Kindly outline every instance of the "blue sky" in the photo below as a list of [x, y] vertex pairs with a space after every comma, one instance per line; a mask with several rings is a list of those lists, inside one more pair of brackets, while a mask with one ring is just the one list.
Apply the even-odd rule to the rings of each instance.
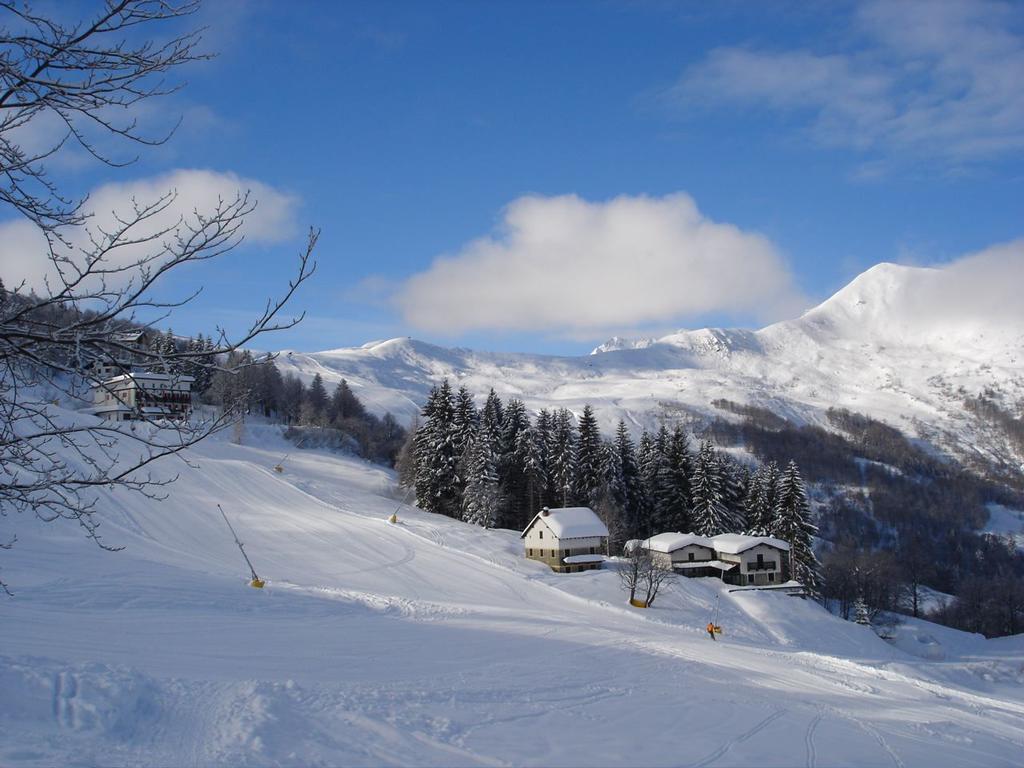
[[649, 334], [708, 324], [755, 326], [800, 312], [880, 260], [935, 265], [1024, 235], [1024, 6], [941, 1], [918, 4], [828, 3], [520, 2], [208, 3], [199, 16], [215, 60], [189, 66], [186, 89], [160, 104], [153, 120], [182, 114], [185, 122], [173, 141], [119, 172], [69, 161], [60, 170], [70, 187], [86, 190], [113, 181], [161, 180], [184, 168], [208, 171], [195, 185], [231, 174], [264, 190], [263, 227], [238, 253], [178, 277], [171, 290], [201, 278], [205, 294], [170, 320], [177, 333], [193, 333], [219, 322], [235, 328], [286, 280], [306, 226], [321, 227], [317, 276], [295, 300], [309, 315], [300, 327], [263, 342], [265, 347], [319, 350], [401, 335], [488, 349], [565, 353], [584, 352], [612, 333]]

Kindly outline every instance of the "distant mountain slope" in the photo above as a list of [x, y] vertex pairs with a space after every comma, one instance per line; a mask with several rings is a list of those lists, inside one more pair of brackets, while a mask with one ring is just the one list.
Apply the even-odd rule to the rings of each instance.
[[757, 330], [701, 329], [631, 342], [616, 337], [586, 356], [572, 357], [493, 353], [444, 348], [407, 338], [371, 343], [362, 347], [313, 353], [284, 352], [279, 365], [308, 379], [319, 371], [328, 383], [346, 378], [369, 407], [410, 420], [417, 412], [431, 386], [446, 377], [482, 396], [492, 387], [502, 396], [522, 398], [531, 409], [562, 406], [579, 411], [586, 402], [594, 405], [608, 432], [620, 417], [635, 425], [655, 426], [660, 420], [721, 415], [711, 404], [716, 398], [765, 407], [798, 423], [827, 424], [823, 413], [834, 406], [869, 415], [959, 456], [978, 451], [1004, 464], [1024, 461], [999, 433], [963, 407], [965, 398], [987, 392], [1011, 412], [1024, 402], [1024, 328], [979, 315], [942, 311], [943, 291], [950, 291], [941, 270], [881, 264], [865, 272], [826, 301], [797, 318]]

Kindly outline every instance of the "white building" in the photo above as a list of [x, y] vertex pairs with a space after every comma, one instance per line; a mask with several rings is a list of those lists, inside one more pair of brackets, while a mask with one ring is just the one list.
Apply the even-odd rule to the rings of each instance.
[[607, 553], [608, 539], [608, 528], [589, 507], [577, 507], [550, 509], [545, 507], [531, 521], [522, 533], [526, 557], [545, 563], [556, 572], [563, 573], [595, 569], [599, 568]]
[[785, 582], [789, 571], [788, 562], [790, 547], [789, 543], [772, 537], [749, 536], [729, 533], [712, 537], [718, 559], [736, 567], [725, 572], [724, 580], [729, 583], [745, 586], [768, 586]]
[[653, 559], [688, 576], [720, 576], [725, 582], [740, 586], [770, 586], [784, 583], [787, 579], [790, 544], [780, 539], [727, 533], [711, 537], [702, 537], [695, 534], [663, 533], [642, 541], [641, 545], [650, 552]]
[[140, 419], [186, 419], [191, 411], [191, 386], [194, 380], [191, 376], [144, 372], [130, 372], [103, 381], [93, 386], [94, 404], [93, 413], [109, 421], [124, 421]]

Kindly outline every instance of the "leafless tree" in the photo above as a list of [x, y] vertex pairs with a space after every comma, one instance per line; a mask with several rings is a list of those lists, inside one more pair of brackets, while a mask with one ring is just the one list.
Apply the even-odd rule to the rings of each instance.
[[622, 564], [618, 572], [623, 589], [629, 592], [629, 601], [634, 601], [638, 592], [643, 594], [642, 600], [647, 607], [651, 607], [662, 588], [676, 577], [672, 568], [654, 560], [649, 551], [642, 546], [642, 542], [632, 540], [626, 546]]
[[[311, 230], [286, 288], [265, 303], [245, 331], [232, 337], [218, 327], [213, 344], [201, 351], [154, 348], [132, 342], [123, 330], [162, 322], [174, 309], [194, 299], [199, 290], [168, 300], [157, 290], [171, 271], [222, 256], [242, 242], [241, 225], [257, 205], [246, 192], [219, 202], [212, 210], [176, 215], [173, 189], [152, 200], [133, 200], [107, 224], [97, 224], [82, 199], [65, 194], [48, 161], [68, 146], [76, 146], [112, 169], [132, 161], [113, 158], [109, 147], [145, 147], [165, 142], [177, 126], [150, 137], [131, 116], [142, 102], [169, 94], [180, 88], [165, 79], [185, 64], [209, 57], [198, 50], [201, 30], [180, 31], [197, 8], [196, 0], [106, 0], [92, 19], [71, 23], [35, 12], [27, 3], [0, 0], [0, 207], [31, 223], [42, 236], [39, 258], [50, 274], [43, 285], [0, 286], [0, 516], [29, 512], [45, 521], [72, 520], [101, 548], [96, 511], [100, 491], [119, 486], [159, 499], [173, 478], [153, 473], [152, 463], [185, 450], [236, 419], [231, 406], [173, 423], [144, 416], [130, 430], [122, 424], [69, 413], [56, 405], [77, 402], [105, 380], [93, 372], [97, 363], [124, 367], [127, 360], [148, 370], [174, 374], [186, 366], [218, 369], [229, 353], [267, 332], [294, 326], [302, 317], [281, 318], [284, 305], [316, 269], [312, 256], [318, 233]], [[60, 136], [39, 148], [37, 125], [60, 125]], [[16, 537], [8, 533], [0, 547], [9, 548]], [[154, 42], [166, 30], [170, 40]]]

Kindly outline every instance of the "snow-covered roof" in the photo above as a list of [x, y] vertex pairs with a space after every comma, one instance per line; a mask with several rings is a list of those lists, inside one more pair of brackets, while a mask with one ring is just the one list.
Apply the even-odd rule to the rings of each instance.
[[194, 377], [182, 374], [169, 374], [156, 372], [138, 371], [121, 374], [111, 378], [96, 386], [102, 386], [125, 380], [148, 381], [159, 381], [186, 384], [187, 383], [191, 384], [195, 381]]
[[712, 560], [708, 561], [690, 561], [672, 564], [674, 569], [691, 569], [707, 567], [715, 568], [722, 571], [726, 571], [735, 567], [738, 563], [729, 563], [718, 560]]
[[556, 538], [561, 539], [600, 537], [607, 537], [609, 533], [606, 524], [588, 507], [570, 507], [543, 510], [534, 517], [521, 534], [521, 539], [538, 520], [542, 520]]
[[770, 546], [783, 551], [789, 551], [790, 545], [782, 540], [766, 536], [749, 536], [740, 534], [726, 533], [712, 537], [711, 541], [715, 550], [729, 554], [739, 554], [754, 547], [762, 544]]
[[563, 562], [567, 564], [574, 564], [589, 563], [602, 562], [606, 559], [603, 555], [597, 554], [582, 554], [580, 555], [574, 555], [563, 558]]
[[670, 533], [666, 532], [651, 537], [643, 542], [644, 548], [663, 553], [669, 553], [690, 545], [695, 545], [714, 550], [714, 544], [712, 540], [692, 533]]

